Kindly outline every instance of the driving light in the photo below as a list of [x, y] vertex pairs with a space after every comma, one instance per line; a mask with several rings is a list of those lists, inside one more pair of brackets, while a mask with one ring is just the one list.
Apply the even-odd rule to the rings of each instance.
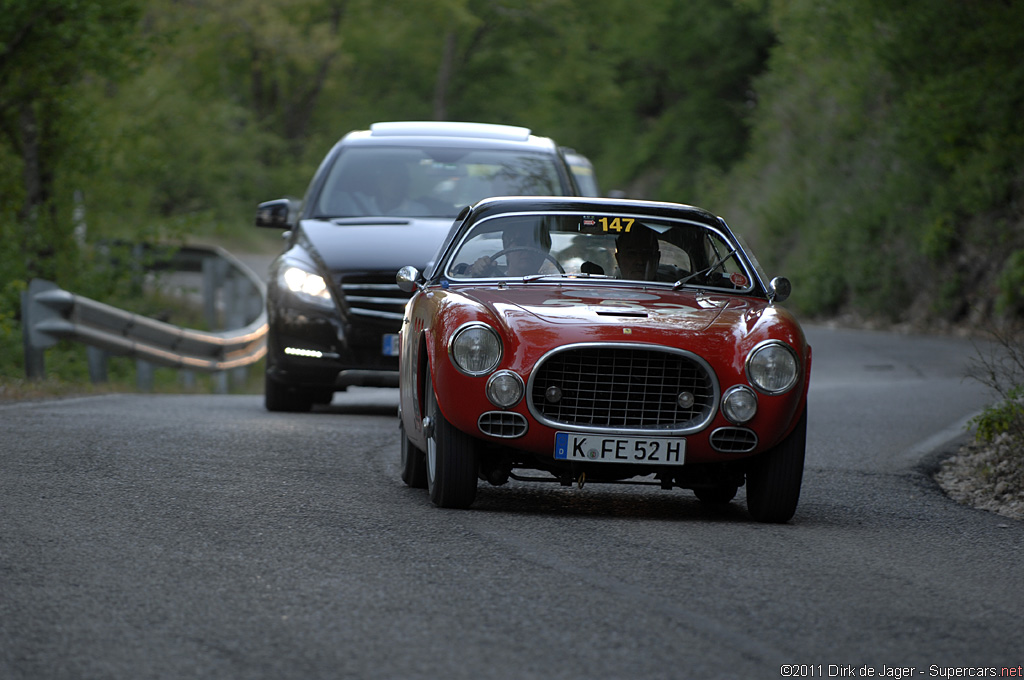
[[313, 350], [291, 347], [285, 347], [283, 352], [287, 355], [311, 358], [316, 358], [318, 359], [323, 357], [323, 353], [317, 350]]
[[501, 342], [496, 333], [492, 328], [484, 324], [475, 323], [464, 326], [455, 332], [449, 348], [450, 357], [456, 367], [461, 371], [470, 375], [482, 375], [491, 371], [497, 366], [501, 356], [502, 347]]
[[288, 290], [298, 298], [308, 303], [323, 307], [333, 307], [333, 303], [325, 281], [322, 277], [295, 266], [288, 266], [281, 271], [280, 280], [282, 287]]
[[754, 348], [748, 357], [746, 364], [747, 376], [753, 386], [764, 393], [772, 395], [786, 392], [796, 384], [798, 377], [798, 366], [796, 356], [793, 350], [783, 343], [776, 341], [769, 341]]
[[525, 391], [524, 384], [520, 376], [510, 371], [504, 370], [494, 373], [488, 380], [486, 386], [486, 393], [488, 398], [495, 406], [505, 409], [513, 407], [521, 400]]
[[737, 385], [726, 391], [722, 401], [722, 412], [729, 421], [738, 426], [748, 422], [757, 414], [757, 397], [753, 390], [743, 385]]

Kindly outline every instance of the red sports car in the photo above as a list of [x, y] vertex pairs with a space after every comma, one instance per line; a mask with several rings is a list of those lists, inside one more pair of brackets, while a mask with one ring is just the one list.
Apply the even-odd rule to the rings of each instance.
[[499, 486], [510, 479], [575, 484], [630, 481], [691, 490], [708, 504], [728, 504], [744, 484], [749, 514], [763, 522], [788, 522], [797, 508], [803, 473], [811, 350], [796, 319], [779, 305], [790, 293], [788, 280], [768, 277], [723, 220], [699, 208], [671, 203], [583, 198], [503, 197], [483, 200], [463, 210], [426, 273], [407, 266], [398, 273], [398, 286], [414, 294], [406, 307], [400, 339], [400, 411], [403, 481], [412, 487], [427, 487], [431, 501], [440, 507], [469, 507], [475, 499], [479, 479]]

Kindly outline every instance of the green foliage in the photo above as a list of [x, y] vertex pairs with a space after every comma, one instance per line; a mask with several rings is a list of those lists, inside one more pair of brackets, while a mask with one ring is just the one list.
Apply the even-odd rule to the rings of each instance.
[[1010, 255], [998, 280], [999, 288], [996, 303], [996, 309], [1003, 314], [1015, 314], [1024, 317], [1024, 249], [1014, 252]]
[[1007, 433], [1013, 434], [1019, 441], [1024, 442], [1024, 385], [1018, 385], [1008, 391], [1006, 399], [988, 407], [979, 415], [971, 419], [969, 425], [975, 429], [977, 440], [984, 442], [991, 442], [1001, 435]]
[[[765, 265], [795, 272], [793, 302], [807, 313], [828, 314], [851, 308], [873, 316], [899, 314], [908, 309], [945, 309], [953, 320], [968, 306], [962, 303], [972, 287], [985, 287], [984, 272], [998, 272], [1007, 253], [1023, 246], [1020, 205], [1024, 119], [1024, 62], [1019, 61], [1019, 26], [1024, 24], [1024, 7], [1019, 3], [913, 0], [901, 4], [872, 0], [796, 1], [771, 3], [770, 18], [779, 39], [770, 55], [768, 72], [755, 83], [759, 98], [750, 150], [719, 192], [717, 209], [744, 217], [764, 229]], [[960, 304], [941, 302], [949, 295], [948, 281], [961, 279]], [[999, 247], [991, 224], [1003, 223]], [[918, 299], [940, 301], [940, 305], [912, 305]], [[807, 273], [821, 272], [828, 282]]]
[[830, 314], [850, 310], [896, 318], [908, 308], [957, 320], [973, 302], [1005, 315], [1024, 315], [1024, 165], [1024, 63], [1020, 57], [1024, 4], [994, 0], [648, 0], [641, 9], [632, 0], [235, 0], [1, 0], [0, 41], [0, 329], [7, 354], [17, 331], [17, 295], [31, 276], [47, 276], [95, 297], [130, 295], [134, 273], [98, 267], [99, 244], [113, 238], [154, 241], [225, 240], [251, 233], [252, 210], [259, 201], [302, 193], [319, 160], [340, 135], [378, 120], [443, 118], [525, 125], [593, 158], [604, 189], [622, 189], [632, 196], [696, 203], [722, 214], [757, 247], [765, 266], [794, 280], [792, 304], [805, 313]]
[[1024, 447], [1024, 326], [1019, 322], [1002, 325], [990, 323], [985, 328], [990, 341], [979, 347], [971, 365], [969, 375], [993, 391], [998, 397], [997, 401], [969, 423], [976, 428], [976, 436], [980, 441], [991, 442], [1004, 432], [1016, 441], [1018, 448]]

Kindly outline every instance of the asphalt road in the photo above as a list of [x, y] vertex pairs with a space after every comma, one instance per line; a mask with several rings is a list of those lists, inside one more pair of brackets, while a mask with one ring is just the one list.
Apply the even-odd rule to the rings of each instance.
[[707, 511], [687, 492], [644, 487], [587, 485], [584, 489], [522, 483], [483, 488], [472, 511], [441, 511], [399, 481], [395, 390], [351, 390], [320, 413], [267, 414], [259, 396], [114, 395], [0, 406], [0, 680], [63, 679], [571, 678], [702, 678], [859, 677], [963, 677], [950, 669], [1018, 669], [1024, 661], [1024, 523], [959, 506], [945, 497], [926, 474], [962, 435], [962, 424], [988, 397], [979, 385], [962, 377], [972, 347], [967, 341], [815, 328], [807, 472], [798, 514], [788, 525], [758, 525], [747, 519], [742, 493], [724, 512]]

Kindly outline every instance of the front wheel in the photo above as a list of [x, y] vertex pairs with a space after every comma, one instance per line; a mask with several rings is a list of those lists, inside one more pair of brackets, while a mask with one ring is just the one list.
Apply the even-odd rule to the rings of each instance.
[[401, 478], [406, 485], [413, 488], [427, 488], [427, 475], [425, 454], [411, 443], [405, 433], [404, 424], [400, 423], [401, 441]]
[[752, 463], [747, 473], [747, 502], [748, 512], [756, 521], [768, 523], [784, 523], [793, 517], [798, 503], [802, 481], [806, 444], [807, 413], [805, 409], [793, 431], [775, 447], [757, 457]]
[[267, 411], [276, 412], [306, 412], [311, 411], [313, 400], [310, 395], [301, 389], [289, 386], [279, 382], [266, 373], [265, 378], [265, 407]]
[[439, 508], [467, 508], [474, 502], [477, 491], [477, 457], [474, 439], [451, 425], [444, 417], [439, 408], [428, 367], [425, 388], [426, 414], [430, 421], [430, 433], [427, 439], [426, 464], [427, 487], [431, 501]]

